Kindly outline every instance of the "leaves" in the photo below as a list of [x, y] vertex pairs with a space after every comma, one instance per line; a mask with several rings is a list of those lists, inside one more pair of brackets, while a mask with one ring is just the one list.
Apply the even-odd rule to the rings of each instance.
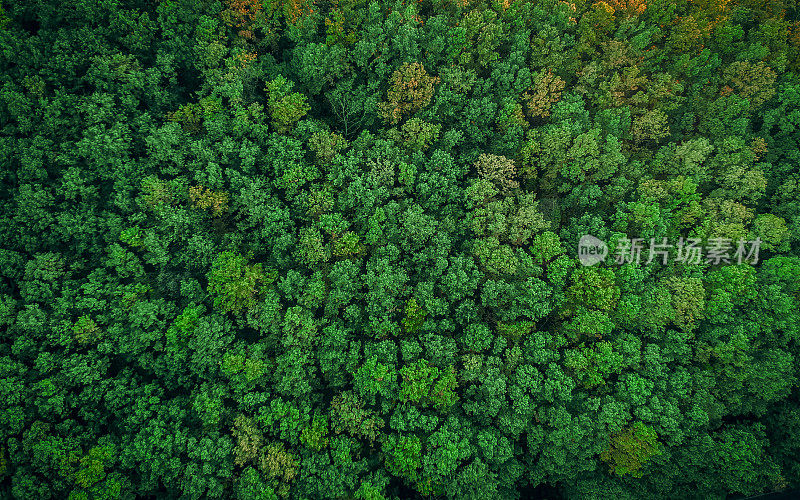
[[601, 459], [609, 464], [611, 471], [620, 476], [630, 474], [634, 477], [642, 477], [641, 468], [654, 456], [660, 454], [656, 433], [642, 423], [637, 421], [630, 427], [612, 436], [609, 448], [601, 454]]
[[285, 133], [311, 109], [305, 96], [297, 92], [290, 92], [295, 84], [280, 76], [267, 83], [265, 89], [268, 93], [268, 108], [273, 125], [279, 133]]
[[393, 125], [398, 123], [404, 114], [410, 114], [428, 105], [433, 97], [434, 85], [439, 82], [439, 77], [433, 77], [428, 74], [421, 63], [414, 62], [404, 64], [394, 71], [389, 82], [390, 87], [387, 93], [387, 102], [379, 103], [379, 109], [385, 121]]
[[[70, 2], [8, 0], [0, 7], [0, 236], [0, 474], [4, 496], [18, 498], [521, 498], [552, 490], [568, 498], [715, 498], [798, 488], [797, 366], [800, 312], [800, 155], [799, 27], [791, 2], [626, 0], [529, 2], [306, 0], [194, 2]], [[611, 256], [590, 266], [575, 257], [586, 235]], [[758, 260], [732, 255], [739, 240], [759, 243]], [[638, 239], [642, 246], [639, 262], [615, 257]], [[684, 258], [689, 240], [705, 248], [697, 263]]]
[[276, 277], [274, 273], [265, 271], [260, 263], [254, 264], [248, 264], [244, 256], [229, 251], [220, 253], [215, 260], [208, 275], [209, 285], [209, 293], [214, 296], [214, 306], [224, 312], [232, 312], [236, 313], [251, 309], [257, 305], [259, 296], [264, 292], [266, 286], [274, 282]]

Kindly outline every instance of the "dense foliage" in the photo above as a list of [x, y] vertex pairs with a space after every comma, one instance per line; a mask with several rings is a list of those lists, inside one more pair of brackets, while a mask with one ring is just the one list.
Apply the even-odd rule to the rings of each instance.
[[[721, 498], [800, 487], [800, 14], [797, 0], [403, 0], [1, 0], [0, 28], [0, 496], [25, 499], [210, 498], [262, 499], [503, 498]], [[576, 245], [586, 233], [611, 244], [624, 238], [762, 240], [758, 263], [653, 261], [581, 266]]]

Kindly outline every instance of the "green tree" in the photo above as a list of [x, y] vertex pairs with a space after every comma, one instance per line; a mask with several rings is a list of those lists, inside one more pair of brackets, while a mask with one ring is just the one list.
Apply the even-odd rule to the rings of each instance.
[[276, 280], [275, 273], [264, 270], [261, 263], [249, 264], [244, 256], [229, 251], [218, 254], [208, 274], [209, 292], [214, 298], [214, 306], [224, 312], [232, 312], [236, 313], [251, 309], [256, 306], [260, 295], [264, 293], [265, 288]]
[[310, 109], [305, 96], [297, 92], [290, 92], [295, 84], [281, 76], [278, 77], [269, 82], [265, 88], [268, 93], [268, 108], [273, 125], [277, 131], [281, 133], [289, 131], [295, 123], [307, 114]]

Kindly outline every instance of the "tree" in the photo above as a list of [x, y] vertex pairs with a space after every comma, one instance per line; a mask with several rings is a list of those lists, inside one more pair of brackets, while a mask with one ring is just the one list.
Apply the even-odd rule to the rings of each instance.
[[642, 477], [643, 473], [640, 469], [654, 456], [660, 454], [656, 433], [642, 423], [637, 421], [630, 427], [612, 436], [608, 449], [601, 454], [601, 459], [609, 465], [613, 473], [620, 475], [630, 474], [634, 477]]
[[273, 272], [265, 271], [260, 263], [248, 265], [246, 257], [229, 251], [218, 254], [208, 275], [209, 285], [208, 291], [214, 297], [214, 306], [224, 312], [231, 312], [238, 313], [255, 307], [259, 297], [264, 291], [266, 287], [274, 282], [277, 276]]
[[340, 81], [325, 97], [334, 115], [340, 124], [343, 137], [348, 138], [355, 134], [361, 127], [372, 121], [367, 115], [367, 111], [377, 103], [377, 99], [369, 95], [367, 90], [363, 85], [353, 88], [354, 79]]
[[455, 370], [452, 366], [444, 370], [429, 365], [423, 360], [419, 360], [413, 364], [405, 366], [399, 370], [401, 381], [399, 396], [401, 402], [407, 401], [424, 405], [430, 405], [441, 410], [446, 410], [457, 401], [457, 396], [454, 391], [456, 387]]
[[412, 482], [417, 480], [419, 473], [418, 471], [421, 466], [422, 450], [422, 444], [419, 438], [413, 435], [391, 434], [382, 442], [382, 449], [385, 455], [386, 465], [390, 472], [395, 475], [406, 479]]
[[763, 63], [753, 64], [747, 61], [735, 61], [723, 71], [723, 81], [728, 82], [719, 93], [724, 96], [734, 92], [750, 101], [750, 110], [756, 110], [775, 95], [775, 90], [774, 86], [776, 75], [774, 71]]
[[487, 180], [497, 183], [504, 191], [517, 188], [519, 184], [515, 179], [517, 172], [517, 168], [513, 160], [500, 156], [488, 154], [482, 154], [479, 158], [475, 165], [480, 177]]
[[211, 215], [216, 216], [220, 215], [228, 210], [228, 194], [224, 192], [214, 192], [202, 186], [194, 186], [189, 188], [189, 201], [197, 208], [204, 210], [210, 209]]
[[232, 429], [232, 435], [236, 440], [237, 444], [234, 450], [235, 457], [234, 460], [235, 465], [242, 466], [248, 463], [255, 463], [264, 445], [264, 438], [253, 420], [242, 415], [238, 415], [234, 421], [234, 426]]
[[383, 427], [385, 423], [374, 411], [363, 408], [363, 402], [355, 393], [348, 391], [335, 396], [331, 403], [332, 429], [336, 434], [346, 431], [352, 435], [366, 438], [371, 442], [375, 441], [379, 435], [379, 430]]
[[294, 86], [293, 82], [289, 81], [282, 76], [281, 75], [269, 82], [265, 88], [268, 93], [268, 108], [273, 125], [279, 133], [284, 133], [290, 130], [294, 124], [307, 114], [310, 109], [305, 96], [297, 92], [290, 92]]
[[429, 104], [433, 96], [435, 84], [440, 81], [440, 77], [433, 77], [428, 74], [422, 64], [417, 62], [404, 64], [394, 71], [389, 82], [390, 87], [387, 93], [387, 102], [379, 103], [379, 109], [385, 121], [393, 125], [398, 123], [404, 114], [409, 114], [413, 113]]
[[530, 117], [534, 118], [539, 117], [545, 118], [550, 116], [550, 111], [553, 104], [558, 101], [565, 86], [565, 81], [555, 75], [548, 68], [547, 72], [541, 72], [535, 79], [531, 94], [527, 92], [522, 96], [526, 103], [526, 114]]

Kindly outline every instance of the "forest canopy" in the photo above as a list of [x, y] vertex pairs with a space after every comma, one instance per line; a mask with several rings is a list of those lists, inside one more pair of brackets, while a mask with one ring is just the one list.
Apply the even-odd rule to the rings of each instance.
[[25, 499], [231, 498], [236, 499], [721, 499], [800, 489], [800, 5], [792, 0], [0, 0], [0, 497]]

